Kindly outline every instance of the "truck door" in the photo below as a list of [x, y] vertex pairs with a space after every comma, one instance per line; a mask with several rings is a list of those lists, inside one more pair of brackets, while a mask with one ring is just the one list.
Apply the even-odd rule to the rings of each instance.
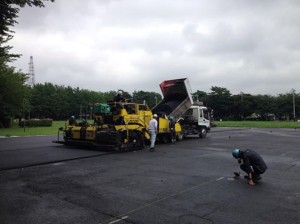
[[205, 108], [203, 108], [199, 107], [198, 110], [199, 111], [198, 114], [199, 114], [198, 123], [199, 126], [205, 126], [207, 129], [208, 131], [210, 128], [210, 122], [209, 113], [207, 109]]

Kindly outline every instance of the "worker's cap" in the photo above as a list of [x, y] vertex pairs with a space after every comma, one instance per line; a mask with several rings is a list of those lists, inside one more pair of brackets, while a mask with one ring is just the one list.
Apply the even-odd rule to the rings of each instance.
[[120, 90], [119, 89], [117, 93], [120, 95], [122, 95], [124, 93]]
[[173, 116], [169, 116], [170, 121], [171, 120], [174, 120], [174, 117]]
[[232, 152], [233, 157], [235, 158], [239, 158], [240, 154], [240, 150], [238, 149], [233, 149]]
[[76, 117], [72, 116], [71, 116], [72, 119]]
[[157, 114], [154, 114], [153, 117], [156, 118], [158, 117]]

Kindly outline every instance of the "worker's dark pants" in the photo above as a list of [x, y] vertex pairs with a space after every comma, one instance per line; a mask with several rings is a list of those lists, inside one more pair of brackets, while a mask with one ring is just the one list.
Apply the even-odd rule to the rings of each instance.
[[171, 137], [171, 141], [174, 142], [176, 141], [176, 133], [174, 129], [172, 128], [170, 133]]
[[[252, 170], [253, 178], [260, 176], [258, 175], [265, 173], [260, 171], [254, 166], [250, 166], [252, 167]], [[240, 167], [242, 170], [248, 174], [249, 170], [248, 172], [247, 166], [246, 166], [243, 164], [241, 164]]]

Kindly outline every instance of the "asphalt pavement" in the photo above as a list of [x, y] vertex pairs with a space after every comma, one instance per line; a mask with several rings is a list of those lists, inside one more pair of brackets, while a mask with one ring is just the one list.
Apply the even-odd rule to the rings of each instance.
[[[158, 144], [155, 152], [149, 152], [149, 148], [139, 151], [120, 153], [111, 153], [95, 150], [61, 146], [51, 142], [56, 136], [5, 138], [0, 139], [0, 224], [21, 223], [25, 224], [40, 223], [91, 224], [158, 223], [167, 224], [246, 223], [300, 223], [300, 129], [220, 128], [216, 127], [204, 139], [192, 138], [173, 144]], [[244, 178], [234, 178], [233, 171], [239, 171], [239, 165], [230, 153], [233, 148], [252, 149], [260, 153], [268, 165], [268, 169], [261, 180], [254, 186], [249, 186]]]

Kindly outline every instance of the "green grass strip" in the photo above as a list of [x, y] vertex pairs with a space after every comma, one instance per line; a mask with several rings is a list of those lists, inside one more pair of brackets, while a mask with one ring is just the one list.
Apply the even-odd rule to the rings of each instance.
[[[10, 137], [13, 136], [25, 136], [48, 135], [56, 135], [59, 127], [63, 127], [65, 125], [65, 121], [53, 121], [53, 123], [52, 127], [25, 127], [25, 129], [22, 127], [18, 127], [17, 123], [11, 128], [4, 128], [0, 129], [0, 136]], [[300, 122], [286, 121], [225, 121], [219, 122], [221, 121], [214, 121], [218, 128], [219, 127], [239, 127], [266, 128], [300, 128]], [[89, 121], [90, 124], [93, 121]]]
[[8, 137], [15, 136], [27, 136], [46, 135], [50, 135], [57, 134], [58, 130], [58, 128], [64, 126], [65, 122], [66, 121], [53, 121], [53, 123], [52, 127], [24, 127], [26, 128], [20, 127], [16, 124], [11, 128], [4, 128], [0, 129], [0, 136], [4, 136]]
[[219, 127], [243, 127], [262, 128], [300, 128], [300, 122], [286, 121], [220, 121], [216, 121], [215, 124]]

